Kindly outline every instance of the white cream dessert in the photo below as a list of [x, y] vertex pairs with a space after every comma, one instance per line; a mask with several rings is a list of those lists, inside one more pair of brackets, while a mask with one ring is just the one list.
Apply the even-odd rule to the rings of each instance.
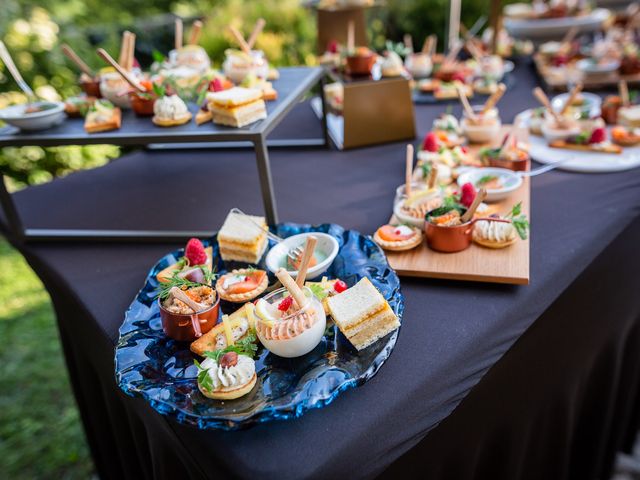
[[189, 113], [187, 106], [183, 100], [176, 95], [160, 97], [154, 104], [154, 114], [159, 118], [169, 120], [174, 120], [182, 118]]
[[269, 65], [262, 51], [253, 50], [249, 53], [237, 50], [229, 49], [225, 51], [226, 58], [223, 64], [223, 69], [224, 73], [230, 80], [236, 84], [241, 83], [247, 75], [252, 74], [260, 78], [266, 79], [269, 73]]
[[618, 123], [623, 126], [630, 128], [636, 128], [640, 127], [640, 105], [634, 105], [629, 107], [621, 107], [618, 111]]
[[299, 308], [294, 303], [293, 299], [284, 288], [276, 291], [257, 301], [256, 308], [257, 319], [256, 324], [256, 331], [261, 343], [270, 351], [276, 355], [287, 358], [292, 358], [304, 355], [312, 350], [321, 342], [326, 326], [326, 316], [322, 303], [311, 293], [310, 289], [305, 287], [303, 291], [307, 300], [306, 304]]
[[233, 366], [225, 367], [219, 364], [213, 358], [206, 358], [201, 364], [204, 369], [208, 370], [208, 374], [212, 381], [213, 386], [215, 390], [228, 389], [233, 389], [245, 384], [252, 378], [255, 373], [255, 362], [250, 358], [244, 355], [238, 355], [237, 360], [237, 364]]
[[388, 52], [381, 66], [381, 72], [384, 77], [396, 77], [402, 75], [403, 69], [403, 64], [402, 60], [398, 54], [394, 52]]
[[497, 109], [493, 108], [482, 114], [478, 108], [474, 108], [475, 114], [475, 118], [471, 118], [466, 112], [461, 122], [461, 127], [468, 140], [473, 143], [487, 143], [493, 140], [499, 134], [501, 127], [501, 121], [498, 115]]
[[515, 228], [512, 223], [498, 222], [492, 221], [480, 220], [475, 223], [473, 234], [473, 238], [476, 243], [491, 248], [504, 248], [516, 242], [518, 236]]
[[405, 62], [405, 66], [411, 75], [418, 78], [427, 77], [431, 74], [433, 68], [433, 64], [431, 58], [428, 54], [424, 53], [412, 53], [406, 57]]

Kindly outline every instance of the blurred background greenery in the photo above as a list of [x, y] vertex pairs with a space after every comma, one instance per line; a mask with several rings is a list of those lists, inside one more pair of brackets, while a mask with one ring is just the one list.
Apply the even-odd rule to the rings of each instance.
[[[77, 72], [61, 53], [60, 43], [69, 43], [90, 66], [97, 69], [103, 66], [94, 49], [101, 45], [116, 56], [121, 34], [126, 28], [137, 33], [136, 57], [144, 68], [151, 63], [154, 49], [164, 53], [172, 48], [174, 14], [183, 17], [188, 24], [197, 17], [206, 21], [201, 42], [218, 68], [232, 40], [225, 27], [232, 23], [248, 35], [257, 18], [264, 17], [268, 24], [257, 45], [274, 65], [313, 64], [316, 38], [314, 13], [301, 6], [299, 0], [156, 0], [146, 2], [87, 0], [0, 0], [0, 35], [27, 81], [45, 98], [64, 98], [79, 91], [76, 85]], [[65, 371], [52, 310], [47, 294], [22, 257], [5, 242], [0, 240], [0, 358], [3, 366], [0, 381], [0, 478], [89, 478], [93, 469]], [[99, 167], [122, 153], [117, 147], [106, 145], [46, 148], [37, 147], [5, 148], [0, 151], [0, 170], [10, 178], [12, 189], [44, 182], [79, 169]], [[371, 46], [381, 52], [387, 39], [400, 42], [404, 33], [412, 34], [415, 45], [421, 45], [427, 34], [436, 33], [442, 40], [448, 11], [448, 0], [386, 0], [386, 7], [370, 9], [368, 23]], [[25, 100], [0, 62], [0, 107]], [[463, 0], [463, 22], [470, 27], [486, 11], [488, 0]]]

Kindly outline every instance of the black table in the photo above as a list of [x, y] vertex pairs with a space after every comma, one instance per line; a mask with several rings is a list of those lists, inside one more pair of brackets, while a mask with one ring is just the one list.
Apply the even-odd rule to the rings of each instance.
[[[130, 109], [123, 112], [122, 127], [116, 130], [98, 133], [86, 133], [83, 119], [68, 119], [60, 125], [47, 130], [34, 132], [23, 132], [9, 125], [0, 128], [0, 146], [49, 146], [103, 144], [146, 146], [156, 148], [166, 148], [180, 144], [192, 147], [252, 147], [255, 152], [265, 213], [270, 224], [278, 221], [270, 168], [267, 137], [311, 88], [319, 83], [323, 84], [325, 72], [322, 67], [290, 67], [279, 69], [280, 77], [273, 82], [279, 97], [274, 101], [267, 102], [267, 118], [241, 128], [235, 128], [209, 123], [199, 126], [193, 121], [181, 126], [166, 128], [155, 126], [149, 117], [137, 117]], [[2, 176], [0, 180], [0, 203], [14, 235], [25, 240], [58, 241], [79, 239], [84, 240], [96, 240], [129, 241], [134, 240], [167, 242], [197, 236], [211, 236], [214, 232], [205, 230], [200, 226], [191, 231], [143, 230], [138, 229], [126, 230], [119, 229], [111, 230], [97, 228], [86, 230], [75, 227], [60, 229], [55, 227], [48, 229], [25, 228]], [[326, 118], [322, 115], [323, 134], [314, 138], [302, 138], [297, 135], [293, 138], [276, 140], [268, 143], [280, 147], [292, 147], [329, 146], [326, 131]], [[195, 116], [199, 106], [190, 103], [189, 108]], [[323, 99], [323, 88], [319, 89]]]
[[[514, 286], [403, 278], [406, 311], [396, 349], [376, 377], [362, 387], [345, 392], [332, 405], [291, 421], [269, 423], [241, 432], [201, 431], [169, 421], [140, 400], [128, 398], [117, 389], [113, 377], [113, 349], [124, 312], [154, 261], [178, 245], [40, 244], [18, 245], [51, 293], [73, 386], [98, 470], [101, 478], [228, 478], [304, 478], [397, 476], [408, 467], [425, 478], [480, 479], [606, 479], [615, 451], [631, 438], [640, 423], [640, 312], [637, 245], [640, 241], [640, 170], [596, 175], [554, 172], [532, 179], [531, 285]], [[79, 173], [14, 195], [22, 215], [33, 224], [117, 228], [190, 228], [204, 224], [217, 228], [233, 205], [249, 213], [259, 211], [258, 179], [253, 169], [245, 168], [252, 155], [240, 151], [217, 153], [216, 163], [204, 161], [212, 152], [162, 152], [139, 152], [97, 170]], [[283, 221], [316, 223], [331, 221], [368, 233], [388, 219], [396, 186], [403, 182], [404, 147], [397, 144], [352, 151], [273, 151], [273, 176]], [[529, 93], [535, 81], [529, 69], [520, 69], [516, 86], [500, 103], [506, 121], [535, 102]], [[294, 131], [310, 133], [321, 128], [305, 103], [294, 110], [274, 136]], [[426, 132], [440, 108], [417, 107], [419, 131]], [[178, 201], [160, 193], [182, 181], [189, 185]], [[118, 196], [106, 196], [116, 184]], [[201, 169], [202, 175], [192, 178], [193, 169]]]

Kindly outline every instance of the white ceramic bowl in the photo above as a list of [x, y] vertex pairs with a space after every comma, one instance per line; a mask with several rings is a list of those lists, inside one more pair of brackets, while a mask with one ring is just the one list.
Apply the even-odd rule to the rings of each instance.
[[280, 268], [285, 268], [294, 279], [297, 275], [297, 271], [289, 269], [286, 264], [286, 258], [289, 251], [293, 248], [304, 245], [308, 236], [312, 235], [317, 238], [316, 252], [319, 252], [325, 258], [307, 271], [307, 279], [311, 280], [318, 277], [328, 269], [337, 255], [339, 250], [339, 245], [336, 239], [331, 235], [319, 232], [311, 232], [309, 233], [304, 233], [285, 238], [284, 241], [271, 248], [266, 257], [265, 262], [268, 270], [274, 273]]
[[29, 131], [34, 131], [47, 129], [57, 125], [64, 121], [66, 116], [64, 110], [65, 106], [63, 102], [36, 102], [37, 104], [41, 103], [52, 104], [56, 106], [39, 112], [29, 113], [25, 113], [26, 104], [11, 106], [0, 110], [0, 120], [5, 122], [22, 130]]
[[522, 176], [511, 170], [494, 167], [486, 167], [482, 168], [475, 168], [466, 170], [458, 177], [457, 182], [460, 187], [469, 182], [478, 188], [477, 182], [483, 177], [488, 176], [497, 176], [501, 181], [502, 187], [498, 189], [487, 189], [487, 194], [485, 201], [489, 203], [501, 201], [506, 198], [519, 188], [523, 182]]

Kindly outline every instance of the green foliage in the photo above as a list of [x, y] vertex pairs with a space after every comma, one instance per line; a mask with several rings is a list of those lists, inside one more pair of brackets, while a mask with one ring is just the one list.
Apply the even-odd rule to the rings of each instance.
[[56, 328], [54, 314], [47, 294], [39, 280], [21, 256], [4, 241], [0, 241], [0, 360], [2, 367], [0, 384], [0, 478], [15, 479], [46, 478], [90, 478], [93, 468], [66, 372]]

